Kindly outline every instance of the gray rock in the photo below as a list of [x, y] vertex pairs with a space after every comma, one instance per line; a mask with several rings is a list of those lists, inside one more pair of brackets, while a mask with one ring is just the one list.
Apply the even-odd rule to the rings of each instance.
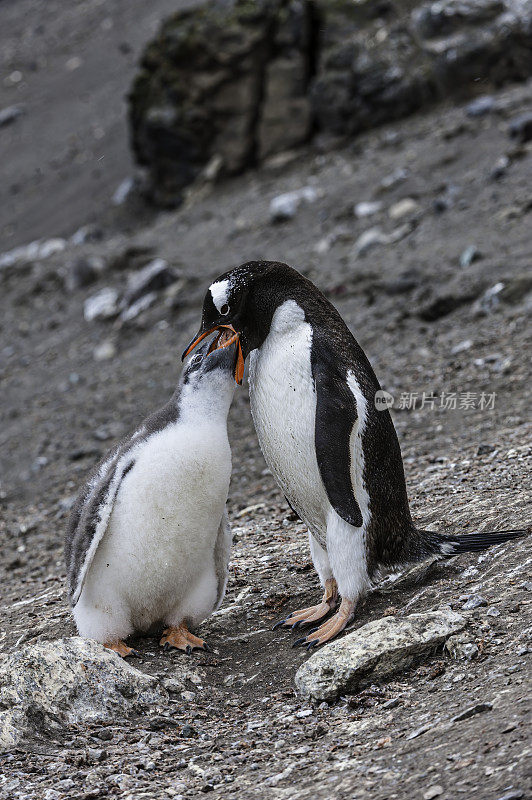
[[377, 246], [389, 243], [388, 242], [388, 235], [376, 226], [363, 232], [357, 240], [354, 246], [354, 254], [360, 258], [364, 257], [373, 249]]
[[443, 794], [444, 790], [442, 786], [437, 784], [431, 786], [424, 792], [423, 796], [423, 800], [434, 800], [434, 798], [438, 797]]
[[119, 296], [116, 289], [109, 287], [105, 287], [95, 294], [89, 297], [85, 302], [83, 308], [85, 320], [89, 322], [98, 319], [110, 319], [117, 315], [119, 310], [118, 303]]
[[[524, 0], [456, 0], [408, 3], [315, 0], [311, 3], [298, 0], [220, 0], [175, 14], [165, 22], [156, 38], [148, 45], [129, 98], [129, 114], [133, 146], [138, 163], [146, 170], [146, 193], [156, 203], [168, 206], [181, 202], [186, 187], [197, 179], [215, 156], [220, 159], [220, 175], [235, 174], [307, 141], [315, 130], [321, 142], [346, 137], [409, 114], [453, 95], [477, 92], [479, 73], [487, 86], [527, 79], [532, 73], [531, 8]], [[488, 95], [472, 101], [465, 112], [477, 117], [490, 111], [494, 102]], [[516, 128], [517, 139], [527, 135], [527, 124]]]
[[479, 651], [477, 644], [471, 640], [471, 635], [467, 633], [459, 633], [448, 638], [445, 645], [445, 649], [454, 660], [465, 660], [470, 661], [478, 657]]
[[498, 282], [483, 293], [473, 305], [472, 312], [474, 316], [484, 316], [494, 312], [500, 304], [501, 300], [501, 293], [505, 287], [504, 282]]
[[521, 143], [526, 143], [532, 139], [532, 112], [527, 112], [511, 120], [508, 127], [509, 135], [514, 139]]
[[473, 594], [468, 597], [462, 608], [465, 610], [473, 610], [478, 608], [488, 606], [488, 601], [484, 598], [477, 594]]
[[54, 238], [46, 240], [37, 240], [25, 245], [15, 248], [0, 255], [0, 268], [4, 267], [8, 267], [18, 263], [30, 262], [45, 259], [56, 253], [63, 251], [67, 244], [65, 239], [59, 238]]
[[444, 3], [437, 1], [424, 3], [412, 13], [416, 31], [424, 38], [429, 38], [445, 36], [461, 30], [464, 25], [489, 21], [505, 10], [505, 6], [502, 0], [448, 0]]
[[97, 226], [89, 224], [81, 227], [70, 237], [70, 243], [76, 246], [89, 242], [95, 242], [100, 241], [103, 237], [103, 230]]
[[464, 249], [460, 256], [459, 263], [462, 268], [466, 268], [470, 266], [473, 262], [478, 260], [482, 258], [482, 254], [475, 245], [470, 245]]
[[120, 320], [123, 322], [128, 322], [134, 319], [144, 311], [151, 307], [157, 301], [157, 292], [151, 292], [144, 295], [129, 306], [125, 307], [120, 314]]
[[495, 181], [501, 179], [506, 173], [511, 162], [508, 156], [504, 155], [497, 159], [494, 165], [491, 169], [489, 175], [490, 180], [494, 180]]
[[[385, 122], [403, 117], [453, 94], [477, 90], [479, 67], [488, 86], [520, 78], [526, 80], [532, 72], [530, 28], [532, 11], [517, 0], [455, 0], [393, 5], [393, 12], [387, 16], [374, 7], [374, 14], [362, 18], [359, 12], [360, 4], [346, 0], [333, 3], [321, 0], [318, 4], [323, 16], [320, 27], [321, 49], [317, 74], [311, 86], [311, 99], [319, 129], [339, 135], [352, 135]], [[482, 100], [483, 111], [490, 101]], [[478, 99], [475, 110], [481, 107]], [[506, 57], [512, 51], [512, 60]]]
[[307, 91], [313, 70], [315, 26], [311, 5], [297, 0], [259, 0], [255, 4], [245, 0], [205, 3], [199, 8], [180, 11], [168, 18], [146, 50], [129, 98], [129, 114], [134, 152], [139, 163], [147, 171], [146, 194], [158, 205], [170, 206], [181, 202], [185, 188], [199, 177], [215, 155], [221, 158], [220, 175], [235, 174], [277, 153], [288, 150], [308, 139], [312, 130], [312, 115]]
[[466, 108], [466, 114], [471, 117], [479, 117], [484, 116], [492, 111], [495, 106], [495, 101], [492, 95], [481, 95], [468, 104]]
[[303, 202], [312, 203], [317, 199], [317, 192], [312, 186], [305, 186], [300, 189], [278, 195], [271, 200], [269, 210], [270, 218], [272, 222], [279, 222], [288, 220], [294, 217], [299, 207]]
[[20, 105], [12, 105], [0, 110], [0, 128], [1, 128], [13, 123], [15, 120], [24, 115], [25, 111], [24, 106]]
[[433, 727], [432, 723], [428, 723], [416, 729], [406, 736], [406, 740], [412, 740], [424, 734], [429, 731]]
[[389, 233], [385, 233], [380, 227], [374, 227], [369, 229], [361, 234], [357, 240], [353, 249], [353, 255], [358, 258], [363, 258], [373, 249], [377, 246], [391, 244], [401, 240], [413, 230], [412, 226], [408, 223], [405, 223]]
[[110, 360], [115, 357], [116, 353], [116, 346], [111, 340], [107, 339], [97, 345], [93, 352], [93, 356], [96, 361], [103, 361]]
[[357, 203], [354, 207], [354, 213], [357, 218], [361, 219], [375, 214], [382, 210], [383, 205], [381, 201], [367, 201]]
[[368, 623], [352, 633], [328, 645], [313, 655], [298, 670], [295, 677], [296, 688], [303, 697], [321, 701], [335, 700], [340, 694], [354, 690], [363, 682], [380, 680], [412, 665], [415, 661], [432, 652], [450, 636], [462, 630], [465, 625], [465, 618], [449, 609], [441, 609], [421, 614], [413, 614], [403, 618], [387, 617]]
[[54, 731], [62, 731], [65, 726], [113, 720], [118, 716], [142, 712], [145, 706], [156, 707], [167, 704], [168, 695], [153, 677], [142, 673], [128, 664], [118, 656], [94, 641], [74, 637], [52, 641], [45, 641], [23, 647], [16, 652], [0, 659], [0, 750], [10, 749], [29, 737], [46, 735]]
[[454, 723], [461, 721], [466, 720], [478, 714], [492, 709], [493, 708], [492, 704], [488, 702], [478, 703], [468, 708], [456, 715], [451, 718], [451, 722]]
[[119, 185], [113, 194], [111, 201], [113, 205], [118, 206], [123, 205], [128, 198], [131, 194], [134, 188], [135, 184], [134, 178], [130, 177], [123, 180]]
[[122, 307], [127, 307], [131, 306], [144, 296], [156, 292], [169, 286], [177, 281], [180, 276], [179, 272], [173, 268], [162, 258], [156, 258], [134, 274], [129, 278], [122, 302]]
[[416, 212], [419, 208], [418, 203], [412, 198], [403, 198], [403, 199], [392, 205], [388, 212], [391, 219], [397, 220], [405, 216], [410, 216]]
[[468, 340], [463, 340], [456, 345], [451, 349], [451, 354], [456, 355], [460, 353], [469, 350], [472, 346], [474, 342], [470, 339], [466, 339]]

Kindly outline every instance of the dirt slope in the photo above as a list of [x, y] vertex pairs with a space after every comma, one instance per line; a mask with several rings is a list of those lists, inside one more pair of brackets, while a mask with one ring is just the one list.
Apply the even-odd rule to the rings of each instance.
[[[530, 86], [499, 92], [493, 113], [472, 119], [463, 107], [440, 110], [370, 134], [343, 151], [302, 152], [282, 173], [264, 170], [216, 188], [182, 211], [166, 215], [128, 238], [117, 235], [3, 273], [1, 299], [3, 404], [0, 432], [2, 531], [0, 652], [74, 632], [65, 600], [62, 539], [69, 506], [95, 458], [169, 395], [177, 378], [182, 347], [197, 327], [200, 298], [210, 278], [237, 262], [259, 257], [281, 259], [304, 270], [333, 299], [370, 357], [385, 389], [400, 401], [402, 393], [435, 393], [437, 406], [394, 411], [414, 514], [419, 523], [449, 531], [522, 526], [530, 509], [530, 439], [529, 406], [530, 294], [526, 292], [530, 247], [530, 149], [514, 147], [507, 136], [507, 121], [527, 106]], [[527, 790], [526, 683], [530, 618], [530, 538], [481, 556], [464, 556], [432, 568], [416, 580], [380, 587], [361, 607], [353, 626], [386, 614], [405, 614], [449, 603], [459, 610], [472, 592], [488, 602], [470, 613], [467, 632], [477, 657], [464, 662], [436, 652], [430, 661], [330, 708], [302, 705], [293, 693], [293, 673], [308, 654], [291, 648], [292, 634], [270, 631], [272, 622], [293, 608], [313, 602], [318, 590], [301, 524], [293, 520], [259, 453], [243, 388], [230, 414], [235, 468], [229, 505], [236, 540], [225, 610], [202, 629], [216, 653], [190, 657], [191, 678], [187, 692], [173, 696], [172, 714], [178, 728], [144, 718], [68, 731], [61, 738], [42, 735], [21, 751], [2, 757], [1, 798], [192, 797], [207, 791], [218, 797], [323, 798], [524, 798]], [[181, 269], [187, 281], [176, 299], [166, 294], [131, 324], [83, 321], [83, 300], [105, 285], [123, 288], [133, 245], [148, 247]], [[276, 193], [312, 184], [319, 196], [285, 225], [271, 225], [267, 206]], [[71, 262], [84, 253], [103, 257], [108, 268], [95, 285], [68, 294], [62, 282]], [[154, 638], [139, 642], [138, 668], [166, 678], [185, 656], [161, 654]], [[375, 225], [394, 235], [406, 223], [400, 239], [356, 256], [358, 236]], [[475, 393], [473, 407], [448, 410], [439, 407], [441, 392]], [[356, 219], [353, 204], [378, 199], [384, 206], [373, 218]], [[406, 197], [418, 204], [404, 218], [392, 220], [389, 208]], [[493, 706], [459, 723], [450, 719], [480, 701]], [[95, 361], [94, 350], [108, 339], [117, 353], [109, 360]], [[460, 256], [469, 245], [479, 253], [469, 266], [460, 266]], [[480, 393], [495, 394], [494, 408], [480, 409]], [[504, 287], [490, 304], [482, 294], [501, 281]], [[510, 161], [496, 180], [492, 169], [505, 154]]]

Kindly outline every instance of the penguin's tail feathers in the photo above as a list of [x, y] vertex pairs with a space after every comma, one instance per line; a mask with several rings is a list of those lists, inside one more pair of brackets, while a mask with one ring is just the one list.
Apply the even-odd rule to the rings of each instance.
[[436, 554], [446, 557], [450, 557], [461, 553], [482, 551], [494, 546], [508, 541], [526, 536], [532, 532], [532, 526], [525, 529], [520, 529], [490, 532], [481, 532], [468, 534], [446, 535], [430, 531], [418, 530], [422, 543], [427, 549], [429, 553]]

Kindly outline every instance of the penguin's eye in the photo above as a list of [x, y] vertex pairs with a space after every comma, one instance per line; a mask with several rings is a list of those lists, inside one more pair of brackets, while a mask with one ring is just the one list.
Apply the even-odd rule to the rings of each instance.
[[190, 365], [192, 366], [196, 366], [199, 365], [202, 360], [202, 356], [198, 354], [191, 359]]
[[226, 303], [222, 305], [222, 306], [220, 309], [220, 314], [224, 316], [228, 314], [230, 310], [230, 308], [228, 304]]

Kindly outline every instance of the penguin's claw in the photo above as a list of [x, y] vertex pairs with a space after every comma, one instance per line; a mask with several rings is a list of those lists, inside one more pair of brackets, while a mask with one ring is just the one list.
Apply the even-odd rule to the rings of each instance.
[[294, 611], [285, 618], [274, 624], [272, 630], [282, 627], [288, 627], [295, 631], [300, 626], [315, 622], [318, 622], [328, 615], [336, 604], [338, 593], [337, 585], [335, 580], [331, 578], [325, 582], [324, 594], [320, 603], [316, 605]]
[[320, 626], [311, 630], [306, 636], [298, 639], [293, 643], [293, 647], [302, 646], [309, 650], [319, 646], [333, 639], [343, 630], [353, 617], [355, 606], [353, 601], [343, 600], [337, 612], [329, 619]]
[[136, 650], [132, 648], [127, 645], [122, 640], [118, 640], [113, 642], [107, 643], [104, 644], [104, 647], [113, 651], [123, 658], [130, 657], [128, 656], [140, 657], [140, 653]]
[[272, 630], [282, 627], [286, 627], [295, 630], [303, 625], [318, 621], [324, 618], [331, 610], [331, 604], [322, 601], [319, 605], [299, 610], [294, 612], [284, 619], [279, 621], [273, 626]]
[[159, 644], [166, 653], [172, 648], [182, 650], [188, 655], [192, 653], [194, 649], [201, 649], [210, 652], [210, 648], [203, 640], [189, 632], [185, 622], [178, 626], [171, 626], [164, 630]]

